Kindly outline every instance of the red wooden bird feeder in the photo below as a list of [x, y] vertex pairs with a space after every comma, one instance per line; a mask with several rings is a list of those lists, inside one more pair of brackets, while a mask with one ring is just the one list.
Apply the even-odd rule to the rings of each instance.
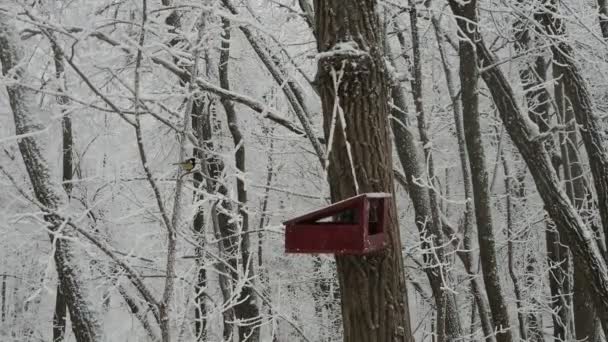
[[321, 253], [344, 254], [365, 254], [380, 250], [386, 246], [387, 240], [386, 228], [388, 219], [388, 208], [391, 195], [387, 193], [365, 193], [333, 204], [329, 206], [306, 214], [284, 222], [286, 227], [285, 238], [285, 253]]

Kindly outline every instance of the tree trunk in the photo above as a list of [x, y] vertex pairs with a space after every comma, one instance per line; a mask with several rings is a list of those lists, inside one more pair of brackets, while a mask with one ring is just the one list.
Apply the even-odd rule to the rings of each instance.
[[[26, 135], [41, 129], [36, 123], [35, 112], [42, 110], [35, 106], [36, 100], [33, 92], [17, 84], [7, 86], [9, 101], [13, 113], [16, 134], [25, 136], [19, 140], [18, 145], [37, 200], [47, 211], [45, 218], [50, 230], [54, 232], [65, 223], [53, 212], [61, 206], [62, 198], [57, 186], [51, 181], [50, 171], [40, 149], [42, 143], [38, 138]], [[76, 244], [70, 239], [57, 239], [52, 232], [49, 237], [55, 244], [55, 251], [54, 258], [62, 291], [65, 296], [72, 324], [72, 329], [78, 342], [92, 342], [101, 341], [100, 317], [91, 307], [82, 276], [85, 272], [80, 269], [76, 251]], [[20, 49], [16, 44], [19, 40], [16, 35], [15, 28], [9, 25], [11, 19], [5, 14], [0, 13], [0, 62], [2, 66], [2, 74], [7, 76], [10, 70], [18, 79], [24, 74], [24, 70], [18, 64], [23, 57]], [[66, 227], [61, 234], [73, 237], [74, 233]]]
[[[584, 128], [580, 132], [588, 156], [597, 196], [597, 202], [604, 231], [604, 237], [608, 242], [608, 158], [605, 141], [600, 123], [594, 115], [592, 107], [591, 98], [584, 80], [575, 64], [573, 50], [566, 40], [565, 27], [561, 19], [557, 14], [558, 6], [555, 0], [544, 1], [544, 6], [537, 15], [539, 23], [546, 33], [556, 40], [550, 45], [554, 60], [553, 67], [553, 75], [557, 82], [555, 86], [556, 103], [565, 124], [574, 119]], [[566, 192], [571, 201], [579, 211], [586, 209], [585, 205], [590, 192], [587, 192], [583, 171], [579, 160], [576, 146], [577, 138], [575, 130], [565, 135], [566, 140], [562, 146], [563, 156], [568, 162], [564, 167], [564, 173], [566, 177]], [[576, 339], [591, 339], [597, 335], [597, 317], [592, 305], [592, 298], [584, 288], [585, 278], [578, 272], [580, 260], [574, 259], [574, 311]], [[600, 22], [603, 30], [604, 23]], [[585, 220], [591, 224], [590, 219]]]
[[[327, 168], [332, 200], [334, 202], [365, 192], [384, 192], [393, 193], [393, 173], [388, 121], [389, 108], [388, 103], [389, 96], [388, 81], [382, 55], [384, 35], [376, 13], [378, 9], [376, 1], [359, 0], [350, 2], [317, 0], [314, 5], [315, 11], [315, 27], [318, 35], [317, 49], [322, 54], [318, 61], [318, 77], [324, 117], [324, 130], [326, 139], [330, 142]], [[389, 208], [389, 219], [385, 228], [389, 239], [387, 249], [367, 256], [336, 256], [341, 293], [344, 337], [345, 342], [390, 341], [413, 341], [409, 317], [409, 309], [395, 202], [391, 201]]]
[[[560, 141], [565, 189], [568, 197], [588, 225], [594, 225], [593, 218], [589, 216], [597, 209], [593, 207], [593, 201], [590, 190], [587, 186], [583, 168], [578, 151], [578, 139], [576, 129], [568, 127], [568, 131], [560, 134]], [[579, 265], [580, 260], [574, 259], [572, 268], [573, 278], [573, 304], [572, 309], [576, 338], [593, 342], [599, 323], [592, 299], [585, 287], [586, 280], [579, 270], [583, 267]], [[561, 123], [567, 126], [568, 122], [575, 120], [573, 111], [566, 98], [563, 79], [561, 73], [561, 67], [553, 63], [553, 76], [555, 80], [554, 91], [558, 114]], [[559, 242], [559, 238], [555, 232], [556, 248], [562, 249], [562, 259], [568, 259], [568, 250]], [[566, 313], [562, 319], [566, 323], [569, 319], [568, 310], [563, 309]], [[557, 305], [563, 306], [563, 301], [556, 301]], [[562, 262], [568, 260], [557, 260], [554, 262]], [[570, 292], [565, 289], [564, 293]]]
[[558, 227], [564, 228], [559, 232], [567, 237], [569, 246], [572, 253], [581, 260], [581, 270], [587, 280], [587, 285], [595, 299], [594, 303], [602, 320], [608, 321], [607, 309], [608, 305], [608, 268], [601, 252], [595, 240], [593, 232], [587, 227], [572, 205], [564, 191], [560, 187], [559, 181], [543, 142], [543, 137], [536, 132], [536, 127], [532, 127], [518, 107], [513, 91], [502, 72], [496, 65], [496, 60], [480, 37], [476, 43], [478, 58], [483, 69], [482, 76], [491, 93], [504, 125], [512, 140], [524, 159], [534, 179], [538, 192], [542, 199], [549, 215]]
[[553, 62], [554, 74], [561, 75], [564, 93], [572, 107], [577, 124], [582, 126], [580, 133], [589, 159], [589, 163], [594, 182], [599, 210], [604, 233], [605, 245], [608, 245], [608, 154], [606, 150], [606, 143], [600, 121], [593, 111], [593, 104], [585, 81], [575, 63], [573, 50], [566, 40], [565, 27], [557, 14], [558, 6], [555, 0], [545, 0], [542, 12], [539, 16], [539, 22], [550, 37], [554, 40], [551, 45], [551, 49], [555, 63]]
[[437, 307], [437, 342], [450, 341], [462, 337], [462, 329], [455, 294], [449, 290], [451, 275], [448, 269], [443, 269], [441, 265], [449, 265], [450, 261], [445, 255], [443, 246], [446, 245], [441, 225], [440, 212], [440, 206], [437, 195], [433, 157], [431, 152], [432, 142], [428, 134], [428, 120], [424, 109], [422, 85], [423, 80], [420, 47], [420, 39], [417, 24], [418, 13], [414, 0], [408, 0], [411, 8], [409, 15], [412, 36], [413, 78], [411, 83], [420, 137], [424, 151], [424, 159], [427, 164], [427, 182], [431, 185], [431, 189], [426, 189], [430, 203], [430, 216], [427, 216], [427, 222], [432, 222], [433, 245], [431, 253], [435, 256], [436, 260], [430, 261], [440, 265], [438, 268], [434, 267], [430, 271], [435, 274], [436, 281], [431, 283]]
[[[69, 199], [71, 195], [73, 174], [73, 139], [72, 124], [70, 114], [66, 112], [65, 108], [61, 108], [62, 116], [62, 173], [63, 187]], [[65, 334], [67, 319], [67, 308], [66, 299], [58, 282], [56, 290], [56, 300], [53, 321], [53, 342], [63, 341]], [[61, 84], [64, 79], [65, 66], [64, 61], [63, 51], [57, 48], [57, 44], [51, 43], [52, 47], [55, 67], [55, 74], [58, 84]], [[60, 96], [56, 99], [59, 105], [64, 106], [69, 104], [69, 98], [65, 96]], [[58, 93], [63, 94], [64, 89], [59, 86]]]
[[[565, 340], [569, 336], [570, 306], [569, 302], [570, 277], [568, 248], [564, 246], [565, 241], [560, 241], [560, 236], [553, 222], [546, 220], [546, 227], [545, 234], [549, 272], [549, 279], [551, 295], [551, 306], [554, 312], [552, 316], [554, 332], [554, 337], [558, 340]], [[518, 70], [525, 94], [529, 118], [538, 126], [541, 133], [547, 132], [550, 128], [549, 107], [549, 95], [543, 85], [546, 80], [546, 64], [543, 56], [537, 56], [533, 65], [526, 66]], [[521, 54], [532, 48], [530, 26], [527, 21], [517, 21], [515, 25], [516, 51]], [[552, 156], [554, 169], [559, 172], [560, 161], [553, 137], [548, 137], [545, 142], [545, 148]]]
[[456, 0], [450, 0], [450, 5], [454, 14], [459, 16], [456, 20], [461, 31], [466, 36], [459, 44], [460, 63], [461, 95], [463, 110], [463, 122], [465, 138], [471, 171], [476, 219], [478, 230], [478, 240], [480, 251], [480, 258], [484, 280], [498, 342], [512, 342], [513, 338], [510, 326], [509, 316], [500, 283], [495, 246], [492, 217], [491, 212], [492, 208], [481, 132], [478, 105], [479, 101], [478, 94], [478, 66], [474, 42], [480, 39], [476, 24], [471, 26], [470, 22], [477, 23], [477, 1], [473, 0], [462, 6]]
[[[237, 187], [238, 211], [240, 215], [241, 228], [236, 239], [240, 253], [243, 275], [249, 279], [239, 295], [239, 303], [235, 308], [236, 319], [242, 320], [239, 326], [239, 341], [249, 341], [254, 342], [259, 341], [259, 310], [256, 303], [256, 295], [252, 287], [254, 275], [253, 262], [250, 257], [250, 245], [248, 212], [243, 207], [247, 205], [247, 194], [243, 179], [245, 171], [245, 148], [242, 134], [238, 125], [236, 113], [233, 102], [224, 97], [220, 100], [224, 108], [235, 148], [235, 162], [237, 170]], [[230, 41], [230, 22], [226, 19], [222, 19], [223, 29], [224, 29], [221, 41], [219, 67], [219, 74], [220, 84], [223, 89], [230, 90], [229, 73]]]
[[6, 297], [7, 279], [7, 275], [3, 273], [2, 277], [2, 281], [0, 289], [0, 323], [4, 323], [6, 319], [7, 307], [6, 303], [7, 295]]
[[[202, 208], [198, 208], [194, 218], [192, 228], [197, 242], [197, 246], [195, 250], [196, 260], [196, 282], [194, 286], [195, 316], [195, 335], [196, 341], [200, 342], [207, 341], [207, 321], [205, 317], [207, 313], [206, 303], [207, 285], [207, 274], [204, 262], [205, 256], [206, 242], [205, 216]], [[205, 146], [204, 142], [203, 127], [204, 103], [200, 100], [194, 100], [191, 117], [193, 132], [199, 142], [199, 146]], [[205, 181], [202, 170], [195, 169], [193, 176], [193, 185], [196, 190], [194, 194], [194, 201], [199, 202], [204, 200], [203, 188]], [[205, 158], [205, 154], [201, 148], [194, 147], [193, 154], [199, 162]]]
[[603, 39], [608, 39], [608, 0], [597, 0], [598, 2], [599, 22], [602, 34]]
[[487, 342], [491, 342], [495, 341], [492, 324], [483, 289], [477, 273], [473, 271], [473, 266], [475, 258], [473, 251], [472, 241], [474, 234], [474, 210], [472, 201], [473, 195], [472, 182], [469, 167], [468, 153], [467, 153], [462, 120], [463, 115], [462, 110], [462, 103], [457, 93], [452, 70], [448, 64], [446, 56], [444, 35], [442, 34], [439, 20], [436, 15], [431, 18], [446, 79], [447, 88], [452, 102], [455, 128], [458, 145], [460, 163], [463, 180], [464, 196], [466, 201], [463, 222], [464, 229], [462, 243], [462, 248], [457, 244], [458, 255], [465, 267], [465, 270], [471, 278], [471, 292], [475, 300], [483, 332]]
[[[432, 157], [430, 149], [426, 149], [424, 159], [430, 162], [428, 167], [429, 175], [425, 175], [423, 163], [420, 159], [416, 139], [408, 129], [407, 108], [404, 91], [398, 81], [392, 80], [391, 91], [394, 107], [391, 112], [393, 117], [391, 123], [397, 154], [407, 179], [408, 191], [415, 213], [415, 223], [419, 231], [421, 246], [424, 251], [425, 271], [433, 292], [436, 308], [437, 341], [451, 340], [462, 336], [462, 330], [455, 296], [449, 289], [450, 272], [441, 265], [448, 265], [450, 261], [444, 256], [444, 249], [445, 243], [437, 200], [434, 190], [418, 185], [415, 180], [426, 178], [430, 182], [433, 176]], [[412, 91], [415, 102], [418, 121], [418, 126], [423, 145], [429, 146], [429, 138], [427, 134], [426, 121], [422, 99], [422, 77], [418, 35], [417, 28], [417, 14], [415, 10], [410, 15], [411, 20], [414, 63], [413, 68]], [[410, 59], [405, 53], [405, 38], [401, 30], [397, 30], [400, 44], [405, 58]]]
[[513, 238], [513, 233], [514, 229], [513, 224], [513, 213], [514, 209], [513, 198], [514, 193], [509, 165], [502, 151], [500, 151], [504, 172], [504, 177], [506, 197], [507, 225], [507, 238], [508, 260], [508, 266], [509, 274], [513, 284], [516, 301], [517, 313], [519, 325], [519, 338], [523, 340], [528, 340], [528, 333], [525, 315], [521, 308], [522, 298], [522, 293], [518, 278], [515, 272], [515, 268]]

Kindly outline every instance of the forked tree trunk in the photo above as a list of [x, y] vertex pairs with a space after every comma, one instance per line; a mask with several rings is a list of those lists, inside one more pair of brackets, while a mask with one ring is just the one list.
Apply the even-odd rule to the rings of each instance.
[[[336, 0], [316, 0], [314, 5], [315, 11], [315, 30], [318, 36], [317, 47], [321, 55], [318, 62], [318, 77], [324, 117], [324, 130], [327, 141], [331, 141], [327, 165], [332, 201], [335, 202], [365, 192], [393, 192], [392, 160], [388, 120], [389, 108], [388, 103], [389, 95], [388, 80], [382, 55], [384, 35], [376, 13], [378, 9], [376, 1], [357, 0], [348, 2]], [[409, 309], [395, 202], [391, 201], [388, 220], [385, 228], [389, 242], [385, 250], [366, 256], [336, 256], [341, 292], [344, 342], [366, 342], [413, 341], [409, 317]]]
[[476, 219], [478, 230], [478, 239], [482, 272], [487, 293], [495, 329], [497, 333], [496, 337], [498, 342], [509, 342], [513, 341], [508, 312], [501, 287], [498, 269], [491, 211], [492, 207], [481, 132], [479, 113], [478, 83], [479, 73], [474, 43], [479, 39], [479, 33], [476, 25], [471, 23], [477, 23], [477, 0], [472, 0], [465, 4], [454, 0], [450, 0], [450, 5], [454, 14], [459, 16], [456, 20], [461, 32], [464, 36], [459, 45], [460, 63], [461, 95], [463, 110], [463, 123], [472, 179]]

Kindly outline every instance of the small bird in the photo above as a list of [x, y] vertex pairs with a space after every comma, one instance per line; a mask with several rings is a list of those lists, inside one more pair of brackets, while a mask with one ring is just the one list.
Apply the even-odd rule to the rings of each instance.
[[174, 163], [171, 165], [178, 165], [185, 171], [191, 171], [196, 165], [196, 159], [194, 158], [190, 158], [186, 160], [178, 163]]

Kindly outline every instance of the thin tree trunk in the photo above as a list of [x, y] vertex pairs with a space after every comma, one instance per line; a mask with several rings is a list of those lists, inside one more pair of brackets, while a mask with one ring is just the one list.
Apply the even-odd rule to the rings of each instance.
[[492, 209], [483, 145], [481, 134], [478, 104], [478, 82], [479, 74], [474, 42], [480, 38], [476, 25], [470, 22], [477, 23], [477, 1], [473, 0], [463, 5], [458, 1], [450, 0], [450, 5], [454, 14], [459, 16], [456, 20], [461, 32], [465, 37], [459, 44], [460, 63], [461, 95], [463, 107], [463, 122], [465, 139], [471, 171], [480, 254], [480, 258], [484, 280], [498, 342], [509, 342], [513, 341], [508, 312], [501, 287], [498, 269], [491, 211]]
[[7, 307], [6, 302], [7, 296], [6, 298], [7, 279], [7, 275], [3, 273], [2, 278], [2, 282], [0, 290], [0, 298], [1, 302], [0, 307], [0, 323], [4, 323], [6, 320], [6, 313], [7, 313], [6, 309]]
[[[426, 251], [424, 258], [426, 264], [425, 271], [433, 292], [436, 308], [436, 328], [438, 341], [452, 340], [463, 335], [455, 295], [449, 290], [450, 284], [446, 281], [451, 278], [449, 272], [442, 265], [447, 265], [450, 261], [444, 256], [444, 247], [445, 243], [442, 229], [437, 196], [434, 189], [428, 189], [417, 184], [416, 179], [427, 178], [427, 182], [432, 182], [434, 177], [433, 161], [427, 129], [426, 117], [422, 100], [422, 68], [420, 54], [420, 41], [417, 28], [417, 11], [413, 8], [410, 14], [410, 23], [412, 34], [413, 69], [412, 90], [418, 122], [418, 128], [424, 149], [424, 159], [427, 163], [428, 175], [425, 175], [423, 163], [418, 156], [416, 138], [408, 131], [407, 110], [406, 102], [400, 83], [395, 80], [391, 86], [394, 108], [392, 112], [393, 118], [391, 122], [398, 156], [407, 178], [408, 191], [414, 207], [416, 225], [419, 231], [422, 247]], [[400, 44], [405, 58], [410, 59], [405, 53], [405, 38], [401, 30], [397, 30]]]
[[[271, 291], [269, 277], [269, 273], [264, 263], [264, 259], [263, 255], [264, 251], [264, 244], [265, 236], [263, 231], [268, 221], [268, 217], [267, 213], [268, 207], [270, 188], [272, 184], [274, 172], [273, 147], [274, 140], [270, 139], [270, 144], [268, 154], [268, 158], [266, 172], [267, 172], [264, 193], [262, 200], [258, 227], [257, 242], [257, 271], [259, 275], [263, 296], [269, 300]], [[261, 312], [266, 312], [271, 317], [265, 321], [270, 321], [271, 326], [274, 324], [272, 314], [272, 305], [264, 300], [259, 302]], [[271, 336], [274, 341], [275, 335], [275, 331], [271, 327]], [[268, 128], [264, 127], [263, 128], [264, 133], [268, 134]]]
[[[197, 246], [195, 250], [196, 260], [196, 270], [197, 274], [194, 288], [195, 314], [195, 335], [196, 341], [200, 342], [207, 341], [207, 321], [206, 317], [207, 313], [206, 303], [207, 279], [207, 274], [204, 262], [205, 256], [206, 242], [205, 216], [202, 208], [199, 208], [194, 217], [192, 228], [197, 242]], [[203, 127], [204, 103], [200, 100], [196, 100], [193, 104], [191, 119], [192, 121], [193, 132], [202, 147], [204, 143]], [[205, 180], [203, 176], [203, 170], [196, 170], [193, 175], [193, 185], [196, 190], [194, 194], [194, 201], [199, 202], [204, 200], [203, 187], [205, 184]], [[200, 161], [205, 157], [203, 150], [195, 147], [192, 154]]]
[[[243, 275], [250, 280], [243, 287], [239, 296], [239, 303], [235, 308], [236, 318], [242, 322], [239, 326], [239, 340], [256, 342], [260, 340], [259, 331], [259, 311], [256, 301], [256, 296], [252, 286], [254, 275], [253, 263], [250, 257], [250, 244], [248, 214], [244, 208], [247, 204], [247, 194], [243, 179], [245, 171], [245, 149], [243, 137], [238, 125], [236, 113], [232, 101], [225, 98], [220, 98], [226, 114], [228, 126], [231, 133], [236, 150], [235, 154], [236, 168], [241, 175], [237, 175], [237, 187], [238, 211], [241, 217], [241, 227], [237, 241], [243, 269]], [[222, 19], [223, 29], [224, 29], [221, 41], [219, 67], [219, 74], [220, 84], [223, 89], [230, 90], [229, 73], [230, 41], [230, 22], [226, 19]]]
[[[211, 205], [210, 214], [215, 238], [218, 242], [219, 255], [222, 260], [215, 263], [218, 270], [220, 288], [225, 305], [229, 305], [232, 297], [232, 279], [238, 279], [238, 258], [236, 252], [238, 227], [235, 221], [231, 220], [233, 211], [232, 203], [227, 199], [219, 199]], [[224, 169], [223, 161], [214, 154], [213, 133], [211, 113], [216, 110], [215, 100], [211, 98], [199, 102], [200, 107], [196, 108], [195, 113], [200, 113], [197, 117], [201, 121], [198, 125], [199, 129], [197, 138], [204, 149], [200, 150], [202, 154], [201, 163], [201, 168], [204, 175], [207, 193], [227, 197], [228, 191], [224, 184], [220, 182]], [[233, 332], [235, 318], [234, 307], [229, 306], [224, 311], [223, 337], [225, 341], [231, 341]], [[207, 154], [203, 151], [212, 151]]]
[[[46, 210], [45, 220], [48, 224], [51, 231], [50, 238], [55, 244], [55, 251], [54, 258], [60, 282], [60, 286], [65, 296], [72, 324], [72, 328], [76, 338], [80, 342], [94, 342], [101, 341], [101, 332], [99, 316], [91, 307], [82, 275], [86, 273], [81, 270], [77, 256], [75, 243], [69, 239], [55, 239], [54, 232], [65, 223], [53, 212], [61, 207], [63, 200], [57, 186], [51, 182], [49, 168], [40, 148], [41, 142], [38, 138], [27, 135], [40, 129], [36, 122], [35, 112], [42, 110], [35, 106], [36, 100], [33, 92], [17, 84], [6, 86], [14, 119], [16, 134], [25, 136], [19, 140], [18, 144], [37, 200]], [[8, 16], [0, 12], [0, 62], [2, 66], [2, 74], [6, 75], [11, 71], [18, 77], [22, 76], [25, 71], [18, 64], [23, 57], [20, 48], [16, 45], [19, 40]], [[71, 229], [64, 229], [61, 234], [69, 236], [74, 235]]]
[[506, 197], [507, 223], [507, 232], [508, 264], [509, 274], [514, 288], [514, 292], [516, 299], [517, 313], [519, 324], [519, 329], [520, 339], [524, 340], [528, 340], [528, 333], [526, 317], [522, 309], [522, 291], [515, 270], [513, 234], [514, 229], [513, 224], [513, 214], [514, 206], [512, 197], [514, 190], [513, 192], [512, 180], [508, 163], [502, 151], [501, 152], [501, 156], [504, 172], [504, 177]]
[[[427, 181], [432, 187], [427, 190], [430, 203], [432, 226], [433, 230], [430, 232], [436, 236], [433, 241], [432, 252], [437, 260], [435, 262], [440, 265], [449, 265], [450, 261], [445, 256], [444, 249], [445, 241], [441, 227], [440, 210], [435, 181], [434, 163], [432, 153], [432, 142], [428, 134], [428, 120], [424, 107], [422, 85], [422, 67], [420, 47], [420, 39], [417, 25], [418, 13], [414, 0], [409, 0], [410, 10], [409, 14], [412, 39], [413, 78], [411, 82], [419, 133], [423, 148], [427, 172]], [[435, 286], [433, 290], [436, 302], [437, 342], [450, 341], [460, 338], [463, 334], [455, 295], [449, 291], [451, 275], [448, 270], [441, 267], [431, 271], [437, 273], [439, 281], [431, 284]]]
[[598, 4], [599, 23], [601, 30], [603, 39], [608, 39], [608, 0], [597, 0]]
[[[318, 77], [324, 117], [324, 131], [327, 142], [332, 135], [327, 168], [332, 200], [334, 202], [365, 192], [383, 192], [394, 193], [391, 151], [388, 120], [389, 109], [388, 104], [389, 93], [388, 80], [383, 60], [383, 33], [377, 16], [378, 4], [374, 1], [324, 1], [317, 0], [314, 5], [315, 11], [315, 27], [318, 35], [317, 50], [324, 55], [318, 61]], [[366, 256], [336, 256], [341, 292], [344, 342], [392, 341], [413, 341], [409, 316], [409, 309], [395, 202], [391, 201], [387, 223], [385, 229], [388, 236], [388, 245], [385, 250]], [[336, 47], [338, 43], [349, 44], [351, 53], [339, 51]]]
[[[560, 237], [553, 222], [546, 220], [546, 228], [545, 233], [550, 282], [550, 290], [552, 295], [551, 306], [554, 312], [553, 319], [554, 337], [559, 340], [564, 340], [568, 334], [568, 323], [570, 319], [569, 301], [564, 300], [568, 295], [570, 286], [569, 282], [568, 255], [567, 249], [560, 241]], [[542, 133], [547, 132], [550, 126], [549, 109], [549, 95], [543, 84], [546, 80], [546, 64], [543, 56], [537, 56], [533, 66], [527, 66], [518, 70], [525, 94], [528, 111], [528, 115], [532, 121], [536, 123]], [[518, 21], [514, 24], [516, 41], [515, 45], [517, 53], [524, 53], [527, 49], [531, 49], [531, 35], [529, 22]], [[545, 147], [552, 156], [554, 169], [559, 173], [560, 162], [553, 137], [547, 137]]]
[[[582, 125], [581, 135], [589, 160], [597, 197], [597, 202], [604, 231], [605, 241], [608, 241], [608, 156], [600, 122], [593, 112], [591, 98], [584, 80], [575, 64], [573, 50], [566, 40], [565, 27], [558, 14], [558, 3], [554, 0], [545, 1], [538, 15], [538, 20], [544, 30], [551, 38], [555, 40], [551, 46], [551, 50], [554, 59], [553, 72], [558, 82], [555, 87], [557, 104], [565, 121], [575, 119], [578, 124]], [[596, 337], [596, 313], [590, 308], [592, 299], [584, 289], [585, 279], [575, 271], [579, 269], [578, 260], [574, 259], [574, 279], [575, 285], [584, 286], [575, 290], [575, 301], [574, 308], [575, 312], [576, 338], [581, 339]], [[576, 150], [572, 144], [576, 142], [576, 132], [566, 135], [565, 153], [569, 163], [565, 172], [569, 178], [567, 192], [572, 203], [580, 210], [586, 198], [584, 181]]]
[[[568, 128], [567, 132], [560, 134], [560, 141], [565, 188], [567, 195], [587, 224], [593, 225], [592, 219], [589, 214], [595, 211], [589, 190], [586, 183], [584, 172], [578, 151], [578, 140], [576, 130]], [[576, 338], [582, 340], [594, 341], [599, 323], [596, 311], [592, 304], [593, 300], [585, 288], [586, 278], [578, 270], [582, 269], [579, 264], [580, 260], [574, 259], [572, 268], [573, 278], [573, 302], [572, 309]], [[554, 89], [556, 106], [561, 123], [565, 124], [575, 119], [572, 108], [567, 102], [563, 81], [559, 66], [554, 65], [553, 69], [555, 82]], [[568, 251], [559, 240], [557, 233], [553, 233], [556, 247], [562, 250], [562, 260], [554, 260], [567, 265]], [[563, 309], [566, 313], [565, 317], [560, 316], [564, 325], [563, 330], [567, 327], [566, 323], [571, 319], [568, 310]], [[566, 281], [566, 285], [569, 285], [566, 276], [569, 274], [564, 271], [563, 277]], [[556, 306], [568, 304], [558, 300]], [[561, 290], [565, 293], [570, 293], [566, 289]], [[554, 321], [554, 325], [559, 322]]]
[[[61, 108], [62, 118], [62, 173], [63, 187], [69, 199], [71, 195], [73, 174], [73, 136], [71, 118], [69, 113], [67, 113], [66, 108]], [[58, 282], [56, 290], [56, 300], [53, 321], [53, 342], [63, 341], [65, 334], [67, 319], [67, 308], [66, 299], [61, 288]], [[64, 79], [65, 66], [63, 53], [61, 49], [58, 49], [56, 44], [52, 43], [51, 45], [53, 52], [56, 79], [60, 85]], [[64, 106], [68, 105], [70, 101], [67, 96], [58, 96], [57, 101], [60, 106]], [[64, 89], [59, 86], [58, 93], [63, 94]]]
[[[571, 105], [577, 123], [583, 127], [580, 131], [586, 152], [589, 157], [589, 163], [594, 182], [599, 210], [604, 232], [604, 238], [608, 241], [608, 158], [607, 147], [600, 121], [593, 111], [593, 105], [586, 83], [574, 61], [574, 52], [566, 39], [565, 28], [558, 13], [558, 6], [555, 0], [545, 0], [542, 12], [539, 16], [539, 22], [550, 37], [555, 40], [551, 45], [551, 49], [555, 63], [553, 62], [554, 74], [561, 75], [564, 93]], [[608, 242], [605, 243], [608, 247]]]
[[[464, 134], [464, 129], [462, 121], [462, 103], [458, 95], [454, 84], [453, 73], [447, 62], [445, 47], [445, 41], [438, 18], [434, 15], [431, 20], [434, 27], [435, 35], [437, 41], [446, 80], [446, 84], [452, 103], [461, 168], [463, 179], [464, 194], [466, 203], [465, 208], [463, 224], [464, 229], [462, 243], [463, 249], [457, 254], [465, 266], [465, 270], [471, 278], [471, 291], [475, 299], [479, 314], [483, 332], [487, 342], [495, 341], [492, 323], [485, 299], [485, 294], [476, 272], [473, 272], [472, 266], [475, 259], [473, 252], [472, 240], [474, 235], [474, 220], [473, 195], [472, 182], [469, 167], [469, 163]], [[457, 249], [462, 249], [458, 245]]]

